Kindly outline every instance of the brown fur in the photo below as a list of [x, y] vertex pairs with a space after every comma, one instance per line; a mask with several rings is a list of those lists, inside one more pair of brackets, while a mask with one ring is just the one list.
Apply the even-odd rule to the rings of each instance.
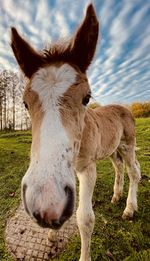
[[118, 105], [110, 105], [108, 106], [102, 106], [96, 109], [92, 109], [88, 108], [86, 112], [85, 119], [85, 126], [83, 132], [81, 146], [79, 155], [77, 161], [76, 166], [79, 171], [83, 170], [83, 168], [87, 166], [88, 162], [94, 161], [98, 159], [103, 159], [107, 157], [111, 156], [115, 150], [121, 148], [122, 144], [127, 145], [132, 144], [134, 147], [135, 139], [134, 121], [131, 113], [127, 109], [122, 106]]
[[32, 123], [32, 150], [36, 151], [36, 153], [38, 153], [39, 147], [39, 143], [40, 127], [42, 122], [43, 116], [44, 118], [44, 113], [42, 109], [42, 105], [39, 98], [38, 94], [34, 91], [31, 88], [30, 84], [27, 84], [27, 85], [24, 92], [23, 99], [23, 100], [26, 104], [28, 108], [28, 112], [29, 111]]

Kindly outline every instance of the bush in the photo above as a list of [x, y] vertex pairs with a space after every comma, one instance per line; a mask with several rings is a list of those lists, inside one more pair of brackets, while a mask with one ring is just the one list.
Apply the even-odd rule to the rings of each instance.
[[140, 103], [136, 102], [138, 103], [134, 103], [128, 108], [130, 109], [132, 113], [135, 118], [146, 117], [150, 117], [150, 102]]

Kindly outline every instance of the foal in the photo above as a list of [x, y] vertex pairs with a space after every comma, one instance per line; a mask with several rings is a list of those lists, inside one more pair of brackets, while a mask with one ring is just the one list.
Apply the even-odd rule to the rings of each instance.
[[129, 111], [124, 107], [117, 105], [113, 105], [101, 107], [94, 110], [87, 107], [91, 94], [91, 92], [86, 74], [86, 71], [91, 62], [95, 52], [98, 35], [99, 27], [96, 15], [92, 3], [87, 8], [86, 15], [81, 25], [75, 34], [69, 42], [65, 44], [56, 44], [41, 53], [32, 48], [18, 33], [16, 29], [12, 27], [12, 41], [11, 45], [18, 64], [28, 79], [28, 83], [25, 89], [23, 98], [25, 105], [29, 111], [32, 122], [32, 137], [31, 158], [30, 165], [22, 181], [22, 196], [25, 208], [29, 215], [38, 222], [41, 226], [53, 229], [59, 229], [66, 220], [69, 219], [73, 212], [75, 201], [75, 180], [74, 169], [79, 179], [80, 186], [79, 197], [79, 206], [77, 212], [77, 221], [81, 237], [81, 254], [80, 261], [90, 261], [90, 242], [95, 220], [94, 213], [92, 209], [92, 196], [96, 180], [96, 160], [110, 157], [115, 168], [115, 174], [114, 194], [112, 198], [112, 203], [117, 202], [122, 194], [123, 190], [123, 162], [126, 164], [130, 181], [129, 190], [126, 207], [123, 213], [123, 218], [132, 217], [135, 210], [137, 210], [137, 189], [140, 178], [140, 167], [135, 155], [135, 136], [134, 121]]

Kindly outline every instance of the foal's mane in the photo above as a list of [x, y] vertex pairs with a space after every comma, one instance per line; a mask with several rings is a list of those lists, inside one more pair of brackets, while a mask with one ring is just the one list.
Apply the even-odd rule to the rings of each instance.
[[72, 57], [71, 53], [72, 49], [72, 39], [70, 40], [66, 40], [62, 39], [64, 40], [59, 40], [59, 41], [53, 44], [50, 44], [49, 47], [45, 48], [42, 52], [43, 59], [46, 63], [50, 64], [51, 63], [60, 62], [64, 62], [71, 63]]

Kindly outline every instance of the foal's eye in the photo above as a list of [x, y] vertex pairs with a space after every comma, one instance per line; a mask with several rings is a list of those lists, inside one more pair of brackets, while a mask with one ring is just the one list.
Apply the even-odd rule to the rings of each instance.
[[82, 101], [82, 104], [85, 106], [88, 104], [91, 97], [91, 95], [89, 94], [85, 96]]
[[23, 103], [26, 109], [28, 109], [28, 106], [26, 102], [24, 101]]

